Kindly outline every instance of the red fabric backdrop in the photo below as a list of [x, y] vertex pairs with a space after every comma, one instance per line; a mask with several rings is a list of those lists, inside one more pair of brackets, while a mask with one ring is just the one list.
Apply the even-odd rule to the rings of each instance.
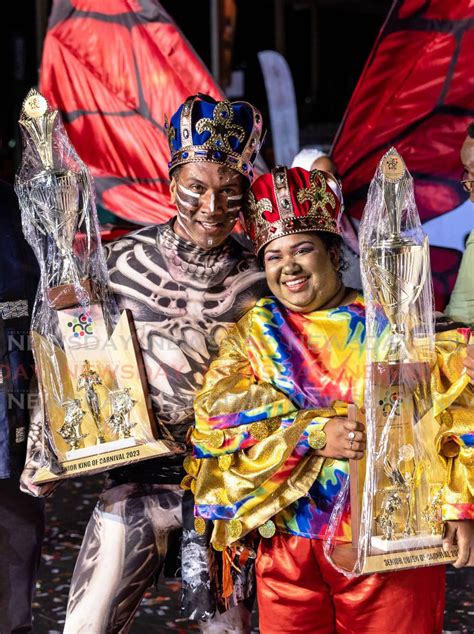
[[[396, 0], [376, 42], [353, 94], [333, 146], [332, 155], [343, 179], [346, 207], [353, 218], [360, 218], [371, 178], [382, 155], [393, 145], [400, 152], [415, 180], [416, 198], [422, 221], [432, 219], [457, 207], [468, 197], [459, 184], [462, 171], [459, 154], [468, 123], [474, 119], [474, 0]], [[431, 255], [437, 308], [444, 308], [455, 281], [461, 254], [454, 249], [432, 248]]]
[[157, 1], [117, 0], [106, 2], [95, 0], [54, 0], [42, 57], [40, 89], [53, 106], [60, 109], [68, 133], [78, 153], [88, 166], [95, 180], [98, 205], [133, 223], [147, 224], [163, 222], [173, 214], [173, 208], [169, 203], [168, 172], [169, 151], [164, 126], [165, 113], [169, 118], [188, 95], [203, 92], [217, 98], [223, 97], [221, 91], [191, 46], [172, 19]]

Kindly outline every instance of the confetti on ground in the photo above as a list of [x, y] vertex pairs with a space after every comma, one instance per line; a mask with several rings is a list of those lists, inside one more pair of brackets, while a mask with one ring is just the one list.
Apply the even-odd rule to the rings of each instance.
[[[47, 500], [47, 522], [42, 561], [33, 607], [35, 620], [34, 625], [34, 634], [59, 634], [63, 630], [70, 579], [86, 525], [102, 486], [102, 479], [90, 477], [72, 481], [65, 481], [56, 491], [53, 497]], [[151, 588], [147, 591], [133, 622], [130, 634], [164, 634], [170, 632], [177, 634], [186, 634], [199, 631], [196, 624], [183, 619], [179, 611], [179, 580], [168, 580], [161, 578], [157, 588]], [[459, 571], [448, 566], [445, 623], [445, 634], [474, 634], [474, 574], [472, 568]], [[254, 634], [258, 632], [257, 614], [253, 614]]]

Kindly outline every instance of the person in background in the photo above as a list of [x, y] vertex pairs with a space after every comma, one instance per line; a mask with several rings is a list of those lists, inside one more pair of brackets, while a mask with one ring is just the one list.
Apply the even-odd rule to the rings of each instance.
[[[451, 318], [470, 324], [474, 324], [474, 229], [468, 236], [457, 279], [445, 312]], [[474, 121], [468, 126], [467, 135], [461, 148], [460, 156], [464, 171], [463, 176], [461, 181], [464, 188], [469, 194], [470, 201], [474, 204]]]
[[336, 166], [332, 158], [328, 155], [323, 155], [316, 158], [311, 164], [310, 171], [317, 169], [333, 175], [340, 183], [341, 179]]
[[32, 601], [40, 558], [44, 529], [44, 500], [32, 497], [20, 491], [19, 480], [25, 459], [31, 401], [34, 395], [30, 390], [34, 375], [33, 360], [28, 340], [31, 313], [39, 276], [36, 260], [22, 233], [19, 207], [13, 186], [0, 180], [0, 416], [0, 634], [32, 632]]

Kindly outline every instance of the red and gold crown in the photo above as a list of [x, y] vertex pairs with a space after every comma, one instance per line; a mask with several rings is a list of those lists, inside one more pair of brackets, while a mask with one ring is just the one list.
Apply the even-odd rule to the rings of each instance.
[[250, 188], [248, 195], [248, 203], [244, 212], [244, 218], [246, 229], [257, 253], [272, 240], [291, 234], [310, 231], [327, 232], [341, 235], [340, 219], [343, 209], [343, 201], [341, 189], [337, 181], [331, 174], [317, 170], [308, 171], [302, 168], [274, 167], [272, 171], [259, 177]]

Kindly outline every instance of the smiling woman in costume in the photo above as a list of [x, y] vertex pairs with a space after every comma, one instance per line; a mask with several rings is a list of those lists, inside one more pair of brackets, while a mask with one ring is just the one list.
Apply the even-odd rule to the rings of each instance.
[[[260, 628], [261, 633], [367, 632], [430, 633], [442, 631], [444, 599], [444, 568], [440, 566], [347, 578], [325, 560], [322, 544], [337, 495], [348, 476], [348, 458], [362, 458], [366, 438], [361, 424], [347, 418], [348, 403], [363, 407], [366, 328], [363, 295], [344, 287], [341, 276], [339, 217], [342, 209], [342, 194], [336, 181], [328, 174], [315, 170], [276, 168], [253, 183], [245, 220], [248, 232], [263, 263], [272, 297], [264, 298], [232, 328], [221, 347], [220, 356], [211, 365], [195, 404], [196, 426], [192, 436], [198, 472], [196, 483], [196, 527], [204, 531], [207, 520], [214, 520], [213, 543], [217, 549], [227, 549], [228, 560], [238, 567], [239, 553], [248, 556], [244, 538], [257, 528], [261, 538], [256, 562]], [[445, 519], [473, 519], [473, 495], [459, 483], [469, 479], [467, 463], [452, 458], [445, 487], [451, 503], [444, 506]], [[460, 351], [465, 345], [466, 333], [458, 335], [459, 346], [451, 352], [449, 368], [440, 362], [444, 353], [439, 347], [439, 369], [445, 386], [456, 379], [462, 365]], [[451, 531], [457, 531], [460, 550], [458, 565], [469, 564], [472, 522], [449, 522]], [[336, 538], [350, 541], [350, 508], [346, 508]], [[439, 438], [458, 438], [455, 416], [448, 429], [440, 428]], [[465, 398], [473, 400], [471, 391]]]

